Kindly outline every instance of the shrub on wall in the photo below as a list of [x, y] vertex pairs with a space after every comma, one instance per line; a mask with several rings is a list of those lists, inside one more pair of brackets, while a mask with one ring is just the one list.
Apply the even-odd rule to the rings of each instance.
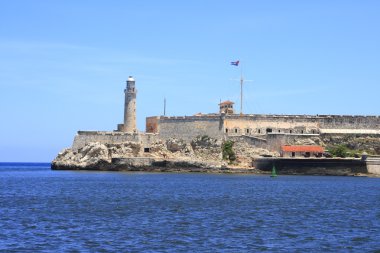
[[222, 152], [223, 158], [224, 160], [228, 160], [231, 163], [235, 161], [236, 160], [236, 156], [234, 151], [233, 150], [233, 146], [234, 142], [230, 140], [226, 141], [225, 141], [222, 146]]
[[337, 145], [339, 146], [335, 146], [329, 149], [329, 152], [335, 157], [340, 157], [344, 158], [347, 157], [348, 153], [348, 148], [344, 145]]
[[328, 148], [329, 153], [335, 157], [339, 157], [343, 158], [350, 157], [354, 157], [359, 158], [364, 151], [364, 150], [351, 149], [344, 144], [339, 144], [341, 145], [332, 146]]
[[343, 158], [348, 157], [354, 157], [358, 156], [358, 152], [359, 151], [350, 149], [345, 145], [341, 144], [341, 145], [334, 146], [329, 148], [329, 152], [335, 157], [339, 157]]

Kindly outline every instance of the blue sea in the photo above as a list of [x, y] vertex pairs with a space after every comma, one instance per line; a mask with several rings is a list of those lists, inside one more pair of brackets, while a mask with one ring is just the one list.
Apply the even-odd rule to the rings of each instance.
[[0, 252], [220, 252], [380, 252], [380, 178], [303, 176], [280, 176], [276, 178], [259, 175], [148, 173], [74, 171], [50, 171], [50, 164], [16, 163], [0, 163]]

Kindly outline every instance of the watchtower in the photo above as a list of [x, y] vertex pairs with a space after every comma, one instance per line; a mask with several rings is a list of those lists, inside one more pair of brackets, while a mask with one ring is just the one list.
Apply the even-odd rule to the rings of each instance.
[[233, 108], [234, 102], [227, 100], [228, 101], [221, 102], [219, 105], [219, 113], [232, 114], [234, 114], [234, 110]]
[[136, 97], [137, 91], [135, 87], [135, 81], [133, 77], [129, 76], [126, 82], [126, 89], [124, 90], [125, 96], [124, 117], [124, 122], [123, 124], [118, 126], [119, 131], [132, 133], [137, 131], [136, 124]]

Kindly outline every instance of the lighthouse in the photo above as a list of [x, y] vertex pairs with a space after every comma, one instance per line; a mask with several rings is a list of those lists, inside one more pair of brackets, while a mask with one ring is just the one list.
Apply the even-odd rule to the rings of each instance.
[[129, 76], [126, 82], [126, 88], [124, 91], [125, 95], [124, 116], [124, 123], [121, 125], [119, 125], [118, 130], [124, 132], [132, 133], [137, 132], [136, 123], [136, 97], [137, 91], [135, 85], [135, 81], [133, 77]]

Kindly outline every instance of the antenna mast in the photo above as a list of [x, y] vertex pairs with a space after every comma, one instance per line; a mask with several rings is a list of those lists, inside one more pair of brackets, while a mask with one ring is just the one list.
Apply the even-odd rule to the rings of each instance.
[[240, 107], [240, 116], [242, 116], [243, 112], [243, 83], [244, 81], [242, 73], [242, 68], [240, 65], [241, 73], [240, 84], [241, 88], [240, 86], [241, 90], [241, 95], [240, 93], [241, 97], [240, 102], [241, 102]]
[[[243, 114], [243, 87], [244, 81], [253, 81], [251, 80], [244, 80], [242, 72], [244, 71], [242, 71], [242, 67], [240, 64], [240, 73], [241, 71], [240, 80], [240, 116], [244, 115]], [[240, 61], [235, 61], [237, 62], [231, 62], [231, 65], [238, 66], [239, 66]], [[236, 80], [238, 79], [234, 79], [232, 80]]]
[[166, 99], [164, 96], [164, 116], [166, 116]]

